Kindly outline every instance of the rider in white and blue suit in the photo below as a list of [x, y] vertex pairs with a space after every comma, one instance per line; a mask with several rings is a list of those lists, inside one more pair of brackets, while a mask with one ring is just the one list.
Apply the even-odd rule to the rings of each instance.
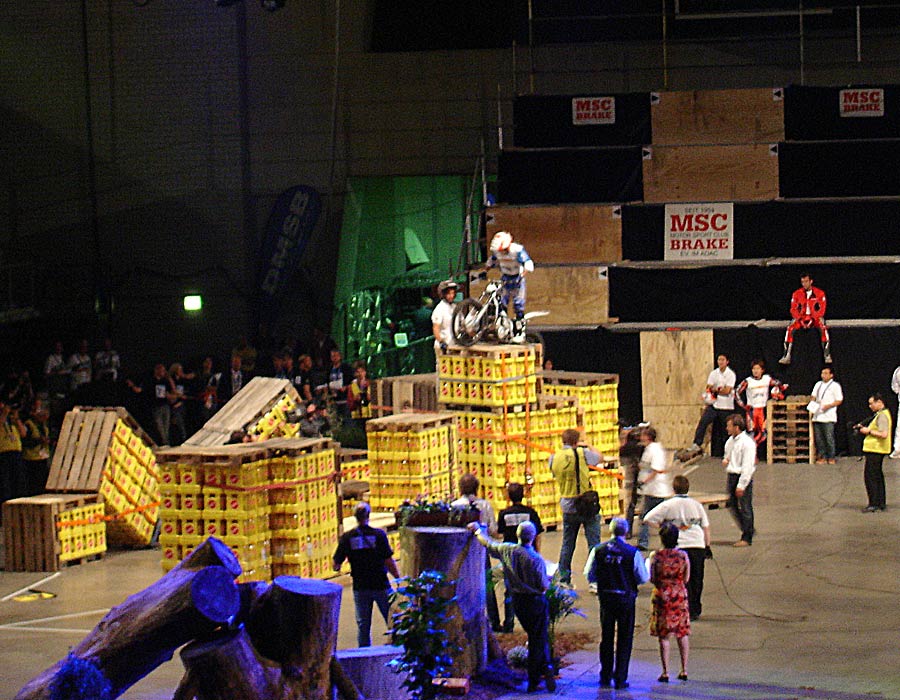
[[526, 285], [525, 278], [526, 274], [534, 271], [534, 263], [523, 246], [513, 242], [511, 233], [505, 231], [500, 231], [493, 236], [490, 246], [490, 257], [486, 263], [486, 268], [499, 267], [501, 272], [504, 291], [502, 302], [505, 308], [508, 304], [511, 296], [515, 313], [514, 334], [518, 334], [522, 327], [522, 321], [524, 317], [526, 300]]

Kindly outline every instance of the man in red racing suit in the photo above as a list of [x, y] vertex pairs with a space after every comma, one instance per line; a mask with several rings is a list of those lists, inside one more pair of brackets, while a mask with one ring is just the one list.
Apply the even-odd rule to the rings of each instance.
[[790, 310], [793, 320], [787, 328], [784, 343], [784, 354], [779, 363], [785, 365], [790, 365], [794, 331], [798, 329], [807, 329], [815, 327], [820, 330], [824, 361], [827, 365], [832, 362], [829, 333], [824, 316], [826, 311], [826, 297], [824, 291], [812, 285], [813, 280], [808, 273], [803, 273], [800, 278], [801, 287], [794, 292], [791, 298]]

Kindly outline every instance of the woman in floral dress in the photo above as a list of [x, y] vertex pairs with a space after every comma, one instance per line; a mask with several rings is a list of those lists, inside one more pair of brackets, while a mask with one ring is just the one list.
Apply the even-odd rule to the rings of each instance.
[[672, 634], [676, 637], [681, 659], [681, 671], [677, 678], [687, 681], [687, 665], [689, 649], [690, 622], [686, 584], [690, 577], [690, 566], [687, 554], [676, 548], [679, 531], [673, 523], [664, 523], [659, 530], [663, 548], [653, 555], [650, 571], [650, 581], [655, 586], [652, 597], [652, 611], [649, 627], [651, 635], [658, 638], [662, 668], [662, 673], [657, 680], [668, 683], [669, 638]]

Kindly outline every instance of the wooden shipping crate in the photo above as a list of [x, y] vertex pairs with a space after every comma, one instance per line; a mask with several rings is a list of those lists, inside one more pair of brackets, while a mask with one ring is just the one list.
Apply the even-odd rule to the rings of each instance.
[[655, 94], [651, 109], [653, 145], [776, 143], [785, 140], [783, 90], [779, 88], [743, 89], [661, 92]]
[[486, 209], [488, 241], [498, 231], [507, 229], [528, 251], [531, 257], [541, 265], [619, 261], [622, 257], [621, 246], [622, 224], [619, 205], [600, 205], [569, 204], [544, 206], [528, 205], [501, 205]]
[[12, 499], [3, 503], [3, 527], [5, 550], [5, 571], [56, 571], [61, 569], [63, 552], [57, 525], [60, 517], [67, 511], [100, 501], [97, 493], [47, 494], [39, 496]]
[[650, 203], [733, 201], [738, 200], [773, 200], [779, 196], [779, 166], [777, 144], [774, 150], [770, 144], [654, 146], [644, 148], [643, 170], [644, 201]]

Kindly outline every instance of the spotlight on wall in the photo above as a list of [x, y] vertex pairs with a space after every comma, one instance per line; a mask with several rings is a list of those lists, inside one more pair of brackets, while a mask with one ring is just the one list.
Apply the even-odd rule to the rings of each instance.
[[266, 10], [272, 12], [276, 11], [284, 7], [286, 0], [261, 0], [261, 6]]

